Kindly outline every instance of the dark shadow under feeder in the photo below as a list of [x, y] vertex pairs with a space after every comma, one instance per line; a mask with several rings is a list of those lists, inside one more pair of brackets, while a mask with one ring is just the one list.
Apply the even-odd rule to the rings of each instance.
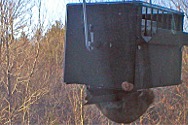
[[[182, 54], [182, 47], [188, 43], [188, 34], [183, 32], [183, 24], [184, 14], [178, 11], [143, 2], [111, 2], [107, 3], [86, 3], [87, 15], [87, 20], [84, 20], [83, 4], [67, 4], [66, 37], [65, 60], [64, 81], [69, 84], [74, 83], [83, 84], [87, 85], [89, 97], [87, 97], [88, 104], [97, 104], [99, 108], [105, 114], [103, 110], [110, 103], [120, 103], [128, 94], [122, 90], [121, 85], [122, 82], [127, 81], [134, 84], [134, 90], [132, 91], [133, 95], [129, 96], [141, 103], [143, 102], [151, 102], [145, 98], [138, 98], [139, 94], [140, 94], [139, 90], [147, 89], [157, 87], [161, 87], [181, 84]], [[146, 94], [151, 93], [146, 97], [152, 101], [154, 97], [150, 90], [145, 90], [141, 93]], [[122, 122], [127, 123], [136, 119], [138, 117], [132, 117], [133, 120], [128, 121], [116, 120], [112, 119], [117, 122]], [[85, 42], [85, 32], [88, 36], [88, 40]], [[114, 114], [106, 117], [110, 117], [114, 115], [118, 116], [114, 112], [110, 112]], [[138, 96], [132, 96], [137, 93]], [[148, 106], [153, 102], [146, 104]], [[87, 25], [85, 25], [85, 21], [87, 21]], [[103, 107], [100, 106], [104, 103]], [[121, 117], [125, 117], [122, 114]], [[118, 109], [115, 110], [117, 113]]]

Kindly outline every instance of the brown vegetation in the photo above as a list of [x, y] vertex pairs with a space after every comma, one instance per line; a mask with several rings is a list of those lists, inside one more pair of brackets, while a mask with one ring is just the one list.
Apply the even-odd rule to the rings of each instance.
[[[85, 124], [117, 124], [111, 121], [110, 121], [93, 105], [83, 106], [85, 93], [84, 87], [80, 85], [65, 85], [63, 82], [63, 60], [64, 38], [64, 28], [60, 22], [56, 22], [41, 39], [40, 41], [26, 39], [28, 38], [23, 35], [19, 39], [14, 41], [9, 47], [10, 63], [9, 61], [10, 71], [10, 84], [8, 87], [6, 69], [7, 71], [6, 47], [2, 46], [1, 55], [1, 71], [0, 102], [0, 124], [6, 124], [10, 123], [10, 118], [12, 124]], [[145, 114], [132, 124], [188, 124], [187, 111], [188, 113], [187, 104], [187, 96], [188, 92], [187, 77], [187, 50], [186, 48], [184, 54], [183, 76], [184, 82], [182, 85], [162, 88], [153, 89], [156, 95], [158, 95], [155, 102]]]
[[[67, 124], [100, 124], [109, 125], [118, 124], [109, 120], [97, 109], [95, 105], [90, 105], [84, 106], [85, 89], [84, 86], [78, 85], [65, 85], [63, 82], [63, 71], [64, 39], [65, 29], [61, 22], [57, 22], [48, 29], [47, 33], [42, 36], [40, 28], [35, 34], [35, 36], [29, 39], [23, 31], [19, 38], [14, 38], [14, 34], [21, 28], [22, 29], [25, 24], [20, 22], [15, 29], [13, 23], [14, 19], [21, 15], [22, 10], [15, 16], [11, 15], [13, 11], [13, 5], [5, 0], [1, 0], [0, 5], [1, 12], [0, 23], [1, 30], [0, 35], [1, 35], [0, 42], [0, 125], [7, 125], [20, 124], [27, 125], [42, 124], [46, 125]], [[132, 124], [184, 124], [188, 124], [188, 49], [185, 47], [183, 58], [183, 78], [184, 82], [178, 86], [166, 87], [153, 89], [156, 96], [155, 102], [145, 114]], [[22, 8], [23, 4], [16, 6]], [[5, 13], [9, 11], [9, 15]]]

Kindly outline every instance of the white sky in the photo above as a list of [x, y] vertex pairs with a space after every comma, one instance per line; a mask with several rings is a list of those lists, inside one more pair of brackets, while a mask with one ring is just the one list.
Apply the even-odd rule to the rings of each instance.
[[[42, 0], [41, 9], [41, 22], [43, 22], [45, 27], [46, 26], [53, 24], [56, 20], [60, 20], [64, 23], [65, 18], [66, 2], [67, 1], [69, 0]], [[38, 6], [37, 4], [33, 7], [32, 12], [33, 10], [33, 20], [34, 22], [32, 23], [37, 24], [38, 22]]]
[[48, 17], [49, 21], [53, 21], [52, 22], [56, 20], [61, 20], [63, 21], [65, 17], [66, 3], [66, 1], [69, 1], [67, 0], [45, 0], [45, 5], [47, 13], [47, 19]]

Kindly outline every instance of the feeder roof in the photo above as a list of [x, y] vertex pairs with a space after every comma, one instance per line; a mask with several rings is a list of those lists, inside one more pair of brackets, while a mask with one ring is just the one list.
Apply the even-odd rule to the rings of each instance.
[[[184, 15], [184, 13], [176, 10], [165, 7], [159, 5], [147, 3], [148, 2], [138, 1], [120, 1], [114, 2], [114, 1], [112, 2], [88, 2], [87, 5], [91, 5], [102, 4], [109, 4], [107, 5], [116, 4], [136, 4], [140, 6], [143, 6], [151, 8], [158, 9], [165, 12], [170, 13], [172, 13], [180, 15]], [[83, 3], [71, 3], [67, 4], [68, 6], [75, 5], [80, 5]]]

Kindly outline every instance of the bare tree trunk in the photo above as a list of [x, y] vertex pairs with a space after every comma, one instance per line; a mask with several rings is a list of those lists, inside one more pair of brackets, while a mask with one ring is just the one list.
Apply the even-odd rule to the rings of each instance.
[[0, 17], [1, 23], [0, 22], [1, 26], [0, 37], [1, 35], [0, 42], [0, 65], [1, 63], [1, 52], [2, 54], [1, 50], [2, 52], [1, 48], [2, 50], [3, 37], [3, 29], [2, 31], [3, 27], [3, 6], [1, 1], [0, 4], [0, 11], [1, 19]]
[[[8, 91], [8, 95], [9, 109], [9, 114], [8, 112], [9, 116], [8, 114], [9, 118], [8, 117], [9, 121], [9, 124], [12, 125], [12, 102], [11, 87], [10, 72], [10, 61], [9, 46], [9, 41], [10, 43], [9, 38], [9, 32], [8, 34], [9, 28], [9, 19], [8, 21], [9, 17], [8, 16], [10, 15], [7, 15], [11, 13], [8, 12], [8, 9], [6, 9], [5, 24], [6, 30], [5, 37], [6, 53], [6, 75], [7, 75], [6, 79], [7, 79], [6, 83], [8, 88], [7, 87]], [[6, 3], [7, 5], [9, 4], [7, 3]]]

